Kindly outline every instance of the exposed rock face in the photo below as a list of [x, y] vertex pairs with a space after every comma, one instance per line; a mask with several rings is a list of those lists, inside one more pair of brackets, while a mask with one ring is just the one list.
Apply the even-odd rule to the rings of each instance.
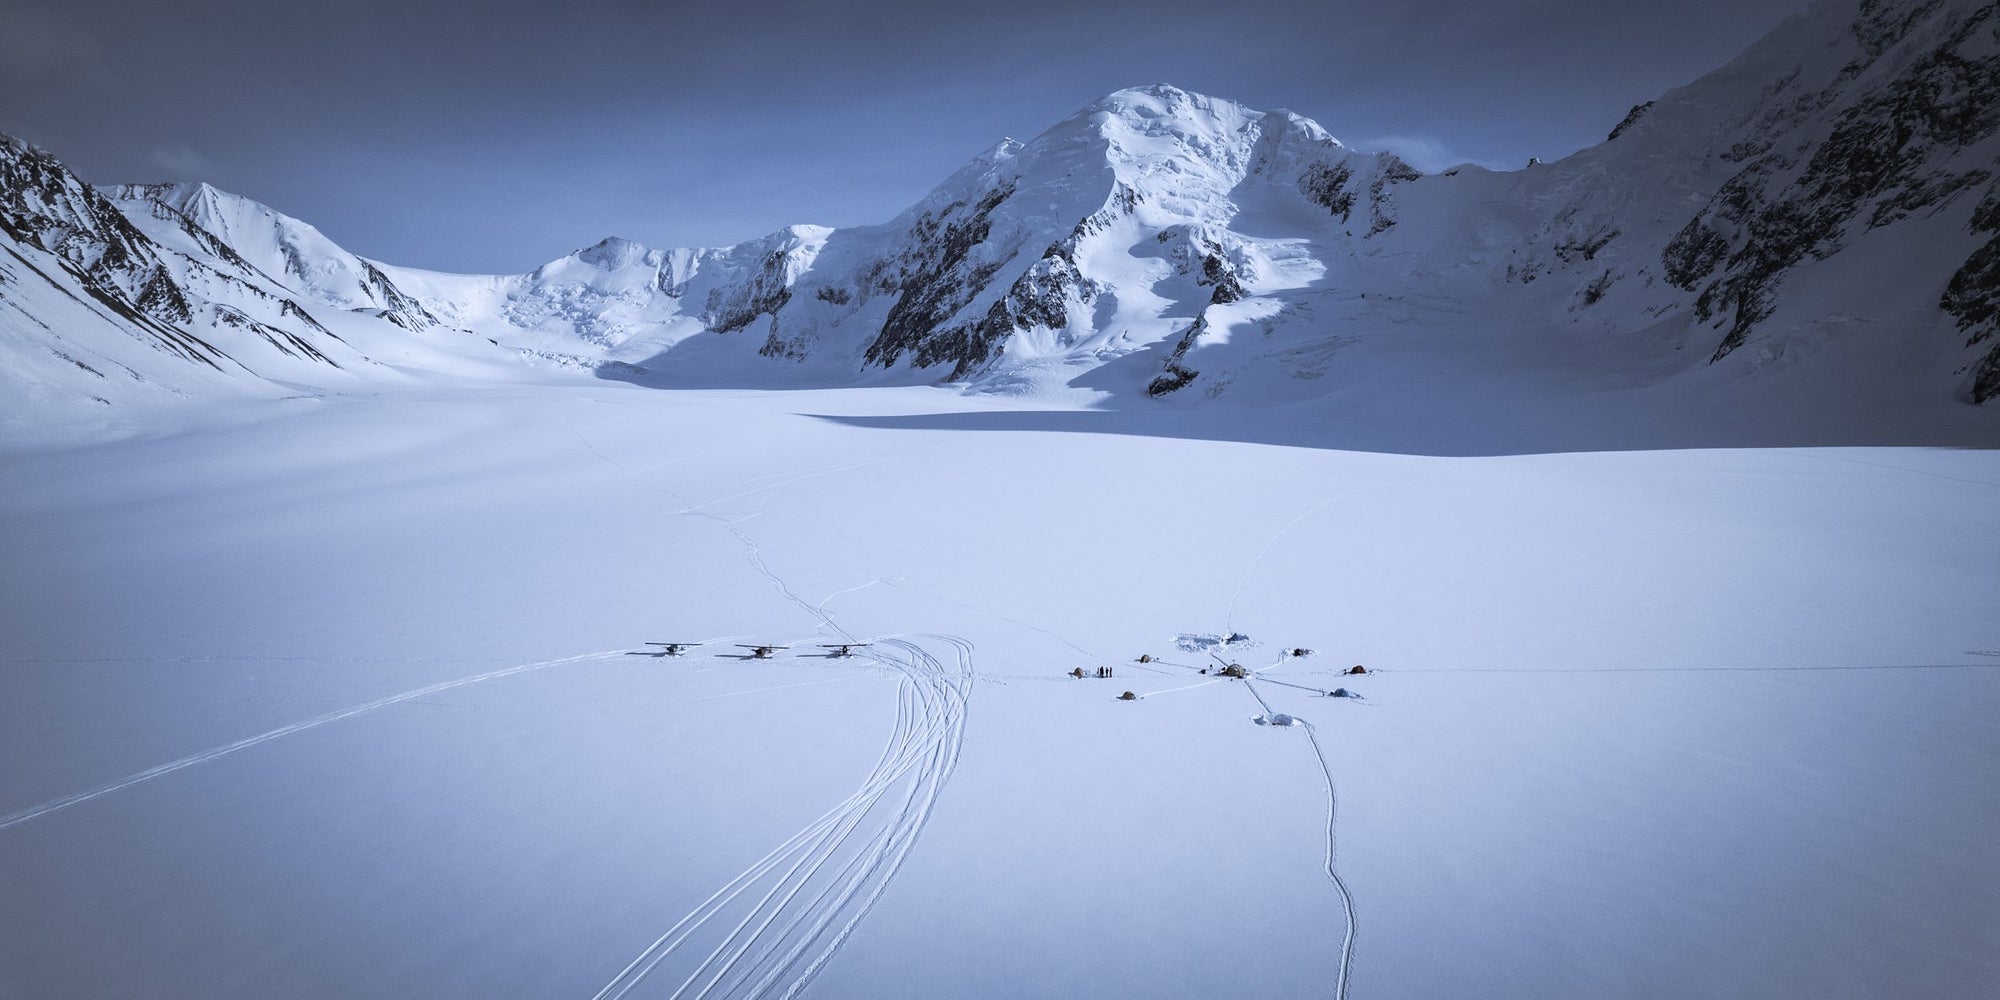
[[1148, 384], [1146, 390], [1147, 396], [1158, 397], [1175, 392], [1193, 383], [1200, 376], [1199, 372], [1186, 367], [1184, 363], [1187, 353], [1198, 341], [1206, 326], [1205, 320], [1200, 317], [1182, 334], [1163, 366], [1161, 373]]
[[748, 282], [732, 288], [714, 290], [709, 297], [707, 311], [712, 329], [719, 333], [727, 333], [747, 327], [757, 316], [774, 314], [789, 301], [795, 272], [788, 265], [791, 260], [790, 250], [774, 249], [767, 254]]
[[[1936, 210], [1993, 175], [1991, 160], [1961, 155], [1991, 141], [2000, 129], [2000, 43], [1995, 34], [1995, 8], [1990, 4], [1943, 28], [1941, 41], [1902, 67], [1877, 67], [1877, 63], [1921, 27], [1935, 27], [1941, 2], [1902, 8], [1870, 0], [1853, 28], [1863, 50], [1827, 91], [1794, 97], [1793, 107], [1834, 108], [1825, 136], [1782, 146], [1776, 141], [1732, 176], [1662, 252], [1667, 280], [1698, 295], [1694, 307], [1700, 320], [1724, 319], [1729, 329], [1711, 356], [1718, 361], [1735, 351], [1775, 309], [1786, 273], [1809, 258], [1829, 258], [1862, 232]], [[1863, 88], [1854, 82], [1890, 70], [1887, 81]]]
[[1313, 164], [1301, 177], [1299, 184], [1301, 193], [1310, 200], [1324, 207], [1344, 222], [1350, 220], [1357, 196], [1349, 183], [1353, 176], [1353, 169], [1345, 163], [1325, 164]]
[[[1122, 185], [1115, 188], [1106, 206], [1081, 221], [1067, 236], [1046, 248], [976, 319], [960, 320], [917, 338], [913, 362], [919, 367], [950, 364], [950, 379], [964, 378], [992, 360], [1011, 336], [1029, 330], [1054, 331], [1057, 343], [1074, 343], [1067, 329], [1098, 300], [1100, 285], [1083, 273], [1076, 256], [1081, 245], [1132, 215], [1144, 198], [1136, 191]], [[1012, 184], [985, 197], [964, 225], [946, 228], [926, 254], [950, 262], [949, 276], [932, 277], [927, 269], [920, 269], [920, 308], [935, 308], [944, 316], [956, 315], [987, 292], [994, 274], [1014, 255], [968, 264], [965, 255], [991, 231], [990, 213], [1014, 193]], [[896, 354], [879, 352], [893, 331], [916, 332], [916, 315], [904, 309], [908, 291], [883, 325], [883, 335], [870, 345], [868, 360], [885, 366], [895, 364]]]
[[1955, 318], [1959, 329], [1968, 333], [1967, 348], [1995, 341], [1973, 365], [1970, 396], [1974, 403], [1983, 403], [2000, 395], [2000, 339], [1995, 336], [2000, 330], [2000, 181], [1988, 187], [1985, 197], [1972, 217], [1970, 230], [1993, 237], [1979, 247], [1953, 275], [1940, 302], [1940, 307]]
[[[1791, 365], [1842, 338], [1934, 337], [1955, 322], [1964, 352], [1934, 389], [1984, 403], [2000, 394], [1995, 279], [2000, 267], [2000, 13], [1982, 0], [1822, 0], [1719, 72], [1630, 111], [1602, 145], [1526, 171], [1492, 171], [1471, 164], [1426, 177], [1392, 154], [1351, 151], [1311, 121], [1155, 84], [1109, 94], [1029, 142], [1000, 142], [888, 224], [839, 230], [800, 225], [731, 247], [659, 250], [614, 237], [517, 276], [441, 275], [366, 261], [334, 245], [309, 225], [204, 185], [133, 185], [99, 196], [49, 158], [10, 141], [0, 162], [0, 218], [10, 239], [38, 249], [164, 348], [210, 364], [264, 358], [348, 370], [367, 360], [356, 340], [450, 350], [485, 344], [521, 363], [620, 373], [714, 370], [786, 384], [951, 380], [998, 391], [1061, 381], [1158, 396], [1200, 383], [1206, 398], [1276, 370], [1279, 394], [1332, 387], [1360, 341], [1424, 332], [1439, 353], [1483, 351], [1486, 330], [1524, 331], [1516, 357], [1568, 358], [1582, 353], [1651, 377]], [[1856, 260], [1917, 257], [1872, 302], [1834, 287], [1855, 282]]]
[[226, 356], [195, 334], [178, 326], [193, 320], [191, 305], [151, 242], [107, 200], [50, 155], [7, 136], [0, 136], [0, 228], [15, 240], [49, 251], [102, 304], [133, 321], [134, 334], [150, 338], [156, 345], [180, 357], [219, 369]]
[[949, 357], [954, 366], [951, 378], [961, 378], [989, 360], [1010, 335], [1030, 329], [1063, 330], [1071, 321], [1071, 309], [1086, 308], [1096, 299], [1096, 286], [1079, 271], [1071, 241], [1055, 244], [1010, 286], [977, 323], [959, 332], [960, 350]]
[[1640, 120], [1653, 106], [1655, 102], [1648, 101], [1633, 106], [1626, 116], [1609, 133], [1606, 140], [1608, 142], [1616, 140]]
[[1420, 179], [1422, 174], [1393, 154], [1381, 153], [1368, 158], [1374, 160], [1361, 170], [1351, 161], [1313, 163], [1297, 180], [1298, 189], [1306, 198], [1324, 207], [1343, 222], [1351, 222], [1357, 207], [1365, 207], [1368, 224], [1365, 236], [1375, 236], [1396, 225], [1396, 215], [1391, 194], [1391, 186]]
[[901, 293], [865, 353], [866, 362], [886, 367], [894, 365], [907, 351], [920, 368], [949, 363], [958, 374], [986, 360], [994, 346], [978, 326], [947, 326], [947, 322], [977, 296], [999, 268], [999, 263], [972, 260], [972, 249], [985, 242], [992, 228], [992, 213], [1015, 192], [1011, 185], [988, 192], [975, 203], [956, 202], [939, 212], [923, 215], [911, 230], [912, 244], [900, 257], [885, 265], [876, 281], [881, 290]]
[[292, 302], [294, 308], [303, 313], [302, 299], [316, 306], [373, 314], [411, 332], [436, 328], [442, 322], [413, 297], [405, 293], [379, 267], [340, 248], [313, 227], [251, 201], [201, 184], [130, 184], [110, 189], [108, 199], [132, 219], [164, 222], [200, 255], [212, 257], [221, 265], [215, 269]]

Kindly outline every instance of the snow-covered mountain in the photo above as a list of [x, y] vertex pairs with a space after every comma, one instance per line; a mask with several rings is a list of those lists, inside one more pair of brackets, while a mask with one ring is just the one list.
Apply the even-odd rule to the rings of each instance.
[[655, 250], [619, 237], [609, 238], [522, 275], [496, 276], [455, 275], [382, 265], [382, 269], [449, 324], [478, 331], [538, 357], [567, 357], [588, 367], [613, 356], [655, 353], [703, 331], [734, 333], [758, 313], [776, 308], [815, 259], [831, 230], [802, 224], [763, 238], [725, 248]]
[[309, 391], [340, 391], [442, 373], [505, 377], [511, 359], [482, 340], [440, 325], [371, 265], [340, 249], [312, 228], [252, 202], [199, 185], [96, 190], [46, 152], [0, 135], [0, 332], [0, 376], [18, 407], [7, 414], [9, 423], [76, 418], [79, 413], [195, 397], [268, 397]]
[[[411, 331], [437, 325], [438, 320], [391, 282], [377, 266], [344, 250], [313, 227], [248, 199], [222, 192], [204, 183], [182, 184], [123, 185], [108, 192], [108, 197], [142, 227], [166, 244], [176, 242], [176, 233], [195, 240], [203, 247], [225, 248], [266, 276], [272, 276], [317, 303], [354, 311], [371, 311]], [[148, 225], [147, 220], [166, 225]]]
[[1002, 141], [887, 224], [836, 230], [801, 225], [728, 248], [657, 250], [614, 237], [519, 276], [456, 276], [387, 265], [350, 254], [307, 224], [203, 184], [90, 189], [49, 156], [10, 139], [0, 149], [7, 376], [42, 393], [109, 399], [107, 366], [185, 393], [211, 382], [326, 384], [431, 371], [485, 377], [555, 366], [657, 384], [809, 384], [957, 381], [988, 392], [1070, 385], [1135, 399], [1334, 399], [1354, 408], [1506, 400], [1623, 391], [1713, 408], [1758, 395], [1855, 415], [1991, 401], [2000, 383], [2000, 15], [1977, 0], [1822, 0], [1725, 67], [1630, 113], [1604, 143], [1558, 161], [1501, 173], [1470, 166], [1425, 176], [1390, 154], [1350, 150], [1309, 119], [1156, 85], [1112, 93], [1028, 142]]
[[[0, 136], [0, 273], [0, 304], [5, 306], [7, 373], [26, 401], [76, 394], [103, 404], [156, 386], [175, 393], [232, 382], [225, 376], [247, 372], [218, 340], [221, 312], [197, 316], [203, 304], [190, 299], [187, 284], [195, 276], [188, 260], [178, 260], [134, 226], [124, 214], [48, 154]], [[274, 317], [266, 309], [257, 318], [230, 312], [230, 319], [243, 318], [241, 329], [264, 335], [293, 354], [328, 360], [319, 346], [289, 330], [260, 322]], [[154, 382], [155, 370], [175, 376]], [[212, 258], [228, 251], [217, 241]], [[219, 279], [229, 271], [199, 275]]]

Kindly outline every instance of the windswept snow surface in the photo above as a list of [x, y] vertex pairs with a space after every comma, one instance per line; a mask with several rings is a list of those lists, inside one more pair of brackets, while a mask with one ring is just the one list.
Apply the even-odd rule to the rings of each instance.
[[[917, 388], [801, 392], [663, 391], [602, 382], [277, 400], [105, 444], [15, 447], [0, 458], [0, 996], [1105, 997], [1325, 996], [1376, 997], [1990, 997], [2000, 990], [2000, 784], [2000, 453], [1975, 449], [1787, 447], [1456, 455], [1439, 446], [1352, 452], [1228, 431], [1229, 411], [1111, 415]], [[706, 641], [677, 659], [633, 654], [647, 641]], [[1218, 678], [1209, 651], [1245, 665], [1248, 680]], [[873, 641], [849, 659], [815, 644]], [[736, 644], [791, 644], [767, 661]]]

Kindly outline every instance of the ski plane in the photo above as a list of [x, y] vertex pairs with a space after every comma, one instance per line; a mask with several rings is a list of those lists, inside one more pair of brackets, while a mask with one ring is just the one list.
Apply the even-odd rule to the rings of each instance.
[[841, 644], [825, 644], [820, 647], [832, 651], [825, 655], [829, 658], [846, 658], [852, 656], [855, 649], [869, 647], [872, 643], [843, 643]]
[[772, 659], [776, 651], [780, 651], [790, 648], [784, 645], [750, 645], [738, 644], [739, 648], [747, 649], [752, 651], [749, 656], [744, 658], [753, 659]]
[[645, 645], [663, 647], [660, 651], [651, 655], [670, 657], [678, 657], [687, 649], [702, 645], [698, 642], [647, 642]]

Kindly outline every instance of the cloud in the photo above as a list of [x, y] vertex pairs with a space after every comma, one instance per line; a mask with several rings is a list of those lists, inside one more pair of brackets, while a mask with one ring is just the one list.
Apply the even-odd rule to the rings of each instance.
[[147, 156], [151, 163], [175, 175], [175, 179], [205, 179], [213, 177], [216, 172], [216, 164], [186, 144], [175, 144], [170, 146], [154, 148]]
[[1348, 144], [1354, 149], [1366, 151], [1385, 151], [1393, 153], [1417, 169], [1427, 173], [1436, 173], [1446, 169], [1468, 163], [1494, 170], [1516, 169], [1524, 164], [1503, 164], [1491, 160], [1464, 155], [1453, 150], [1442, 140], [1435, 136], [1408, 134], [1390, 134], [1356, 141]]

